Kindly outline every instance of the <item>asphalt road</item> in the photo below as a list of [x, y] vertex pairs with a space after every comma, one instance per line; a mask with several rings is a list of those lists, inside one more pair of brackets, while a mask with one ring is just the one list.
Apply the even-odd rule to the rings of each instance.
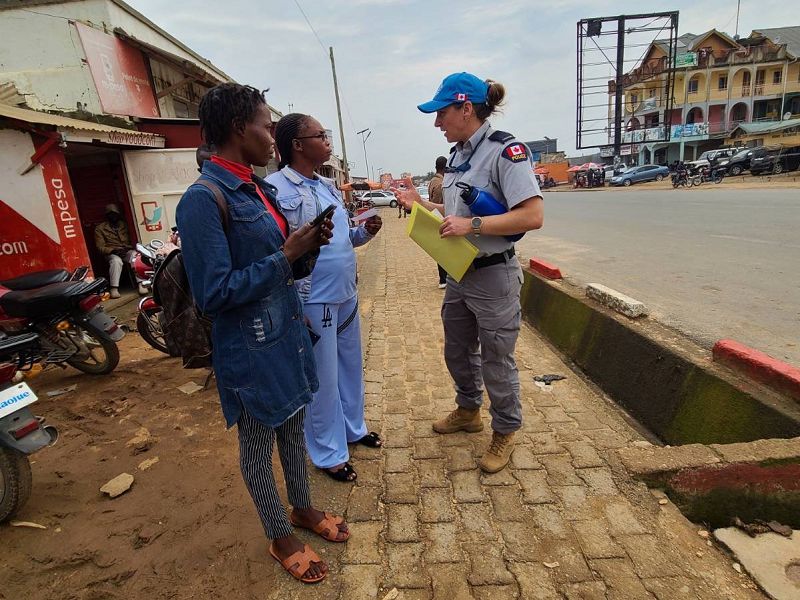
[[679, 330], [709, 349], [717, 339], [732, 338], [800, 367], [800, 189], [750, 189], [638, 190], [634, 187], [627, 190], [591, 192], [545, 192], [545, 225], [539, 232], [530, 233], [516, 246], [524, 257], [538, 256], [559, 266], [566, 277], [577, 283], [602, 283], [646, 303], [650, 308], [652, 317]]

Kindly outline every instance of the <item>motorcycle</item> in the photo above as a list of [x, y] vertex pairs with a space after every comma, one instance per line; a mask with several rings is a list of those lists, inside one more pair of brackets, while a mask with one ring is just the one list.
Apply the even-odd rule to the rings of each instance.
[[691, 183], [688, 172], [684, 170], [679, 171], [672, 172], [671, 179], [673, 188], [684, 187], [689, 187]]
[[0, 523], [14, 516], [29, 498], [32, 487], [32, 475], [28, 455], [53, 444], [59, 439], [56, 427], [44, 424], [44, 419], [33, 415], [30, 406], [38, 399], [27, 383], [17, 380], [22, 369], [33, 364], [39, 353], [38, 337], [34, 332], [15, 336], [0, 335]]
[[117, 342], [126, 334], [104, 310], [102, 305], [103, 295], [108, 286], [105, 279], [99, 278], [89, 282], [84, 279], [88, 269], [82, 268], [73, 273], [61, 270], [37, 272], [9, 280], [0, 281], [0, 331], [10, 335], [29, 333], [37, 333], [42, 353], [41, 360], [44, 366], [55, 364], [62, 367], [69, 365], [88, 374], [107, 374], [115, 369], [119, 361]]
[[137, 330], [143, 339], [153, 348], [169, 355], [173, 355], [168, 347], [164, 333], [163, 322], [164, 316], [162, 307], [155, 300], [152, 293], [153, 278], [156, 272], [169, 254], [178, 247], [175, 243], [177, 239], [177, 232], [173, 232], [169, 242], [165, 244], [159, 240], [154, 240], [145, 245], [137, 244], [136, 248], [138, 253], [133, 262], [134, 269], [142, 287], [148, 290], [149, 294], [140, 300], [136, 322]]
[[698, 186], [703, 183], [712, 182], [715, 184], [719, 184], [723, 180], [726, 171], [724, 167], [712, 169], [708, 168], [701, 169], [699, 174], [696, 175], [691, 178], [691, 186]]

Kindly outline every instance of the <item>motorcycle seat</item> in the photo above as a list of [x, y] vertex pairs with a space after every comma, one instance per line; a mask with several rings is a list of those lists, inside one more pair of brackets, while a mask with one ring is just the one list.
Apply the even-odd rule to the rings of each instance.
[[52, 316], [69, 311], [74, 306], [75, 301], [83, 298], [88, 295], [101, 293], [107, 286], [106, 280], [101, 277], [91, 282], [83, 281], [54, 283], [37, 289], [27, 290], [10, 291], [0, 297], [0, 307], [8, 316], [34, 318]]
[[40, 271], [23, 275], [18, 277], [2, 281], [0, 281], [0, 285], [12, 290], [29, 290], [42, 287], [54, 283], [58, 283], [68, 281], [71, 275], [68, 271], [62, 269], [52, 270]]

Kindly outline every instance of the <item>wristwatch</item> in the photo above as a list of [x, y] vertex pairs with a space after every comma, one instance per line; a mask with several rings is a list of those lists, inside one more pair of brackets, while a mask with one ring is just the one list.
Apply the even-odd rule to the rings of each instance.
[[472, 233], [477, 236], [481, 235], [482, 218], [475, 216], [471, 220]]

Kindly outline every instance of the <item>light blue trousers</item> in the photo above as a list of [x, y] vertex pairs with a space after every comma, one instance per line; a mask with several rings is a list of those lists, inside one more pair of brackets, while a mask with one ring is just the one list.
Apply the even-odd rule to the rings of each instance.
[[330, 468], [349, 461], [348, 443], [357, 441], [368, 433], [364, 417], [364, 392], [362, 348], [357, 296], [340, 304], [304, 304], [305, 315], [309, 318], [312, 328], [321, 338], [314, 347], [319, 383], [319, 389], [306, 409], [305, 432], [308, 453], [314, 465], [321, 468]]

